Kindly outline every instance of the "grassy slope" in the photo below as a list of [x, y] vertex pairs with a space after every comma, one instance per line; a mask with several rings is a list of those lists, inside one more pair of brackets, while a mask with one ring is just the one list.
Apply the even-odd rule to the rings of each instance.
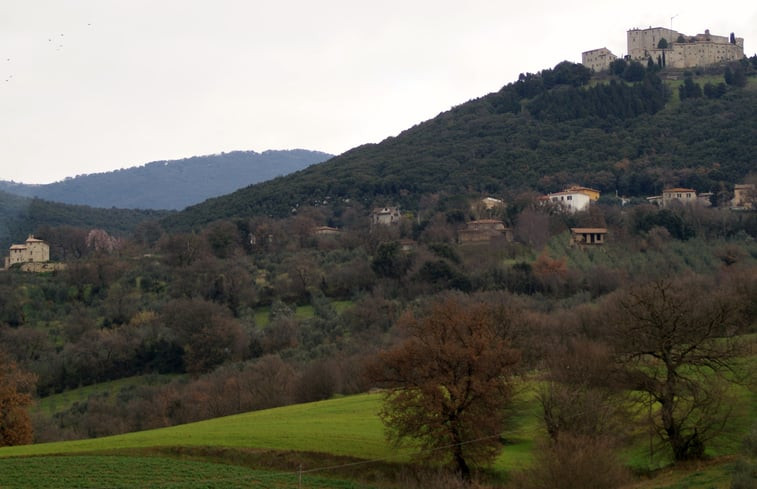
[[[379, 394], [364, 394], [343, 398], [248, 413], [163, 429], [96, 439], [2, 448], [0, 452], [0, 487], [128, 487], [139, 479], [144, 487], [224, 487], [223, 480], [232, 480], [227, 487], [297, 487], [292, 480], [292, 471], [264, 471], [235, 468], [228, 468], [229, 479], [223, 479], [224, 470], [208, 462], [230, 463], [259, 467], [258, 462], [244, 463], [247, 451], [275, 451], [281, 460], [272, 465], [296, 467], [292, 462], [298, 458], [291, 452], [321, 452], [322, 456], [309, 457], [304, 468], [314, 470], [305, 487], [369, 487], [361, 483], [319, 478], [324, 467], [361, 460], [376, 461], [378, 465], [409, 462], [411, 448], [395, 448], [385, 441], [383, 427], [377, 415], [381, 398]], [[512, 428], [505, 435], [509, 443], [495, 465], [495, 471], [500, 473], [520, 467], [530, 459], [531, 445], [537, 420], [527, 412], [513, 420]], [[205, 485], [193, 485], [181, 476], [167, 481], [163, 474], [174, 469], [166, 455], [173, 457], [190, 457], [203, 465], [187, 465], [186, 460], [176, 461], [179, 473], [189, 472]], [[370, 464], [358, 466], [355, 473], [361, 473], [382, 470]], [[133, 455], [146, 455], [144, 467], [155, 466], [154, 470], [143, 468]], [[92, 485], [79, 484], [80, 474]], [[249, 485], [237, 485], [239, 480], [249, 481]], [[59, 480], [55, 478], [58, 473], [63, 474]]]
[[251, 447], [282, 450], [327, 451], [334, 453], [368, 458], [386, 456], [391, 454], [381, 437], [381, 425], [375, 414], [378, 407], [378, 395], [363, 395], [339, 399], [253, 412], [167, 428], [94, 439], [13, 447], [0, 449], [0, 456], [55, 454], [66, 454], [128, 448], [145, 448], [161, 446], [210, 446]]
[[[380, 404], [380, 394], [365, 394], [343, 398], [259, 411], [167, 428], [94, 439], [0, 448], [0, 458], [16, 456], [89, 453], [119, 449], [141, 449], [172, 446], [197, 447], [217, 446], [289, 451], [320, 452], [363, 459], [407, 462], [412, 452], [409, 448], [396, 449], [385, 441], [383, 427], [377, 415]], [[536, 418], [528, 413], [514, 419], [512, 428], [504, 435], [510, 441], [495, 465], [496, 470], [514, 469], [526, 463], [530, 456], [530, 448], [536, 427]]]
[[[135, 462], [123, 458], [123, 453], [150, 455], [149, 464], [172, 464], [153, 460], [165, 454], [167, 448], [201, 454], [193, 457], [206, 464], [202, 454], [225, 447], [230, 448], [230, 453], [249, 451], [274, 451], [278, 453], [307, 452], [321, 452], [325, 458], [337, 456], [348, 457], [344, 460], [373, 460], [383, 463], [404, 463], [410, 459], [412, 449], [391, 447], [385, 440], [381, 423], [377, 416], [381, 398], [379, 394], [364, 394], [355, 396], [248, 413], [168, 428], [95, 439], [4, 448], [0, 449], [0, 487], [24, 487], [24, 483], [37, 485], [39, 477], [44, 483], [50, 471], [26, 467], [35, 464], [27, 456], [63, 456], [75, 466], [105, 463], [91, 455], [119, 453], [109, 463], [117, 465], [125, 464], [125, 470]], [[537, 406], [530, 395], [523, 395], [508, 430], [503, 436], [508, 442], [492, 469], [500, 474], [521, 468], [530, 461], [533, 441], [538, 435]], [[658, 481], [667, 485], [655, 485], [654, 480], [644, 483], [638, 488], [667, 487], [727, 487], [728, 474], [721, 464], [692, 470], [667, 472]], [[94, 471], [106, 475], [100, 483], [115, 487], [128, 487], [128, 482], [111, 481], [108, 471]], [[159, 470], [149, 479], [154, 487], [175, 487], [162, 479]], [[195, 468], [207, 473], [199, 478], [217, 479], [218, 469], [212, 464], [205, 468]], [[330, 466], [331, 462], [320, 462], [317, 455], [308, 466]], [[326, 487], [364, 487], [344, 485], [342, 481]], [[227, 461], [227, 457], [215, 455], [210, 461]], [[233, 477], [266, 477], [250, 473]], [[708, 482], [704, 485], [697, 485], [699, 480]], [[264, 484], [256, 487], [278, 487]], [[62, 472], [74, 470], [63, 467]], [[756, 400], [753, 394], [748, 402]], [[65, 466], [66, 462], [56, 459]]]

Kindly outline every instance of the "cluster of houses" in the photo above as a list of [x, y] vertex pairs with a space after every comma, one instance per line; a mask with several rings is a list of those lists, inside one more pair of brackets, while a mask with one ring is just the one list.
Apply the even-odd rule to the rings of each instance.
[[[509, 242], [513, 240], [513, 232], [511, 228], [506, 227], [503, 221], [495, 219], [479, 219], [467, 222], [463, 229], [458, 230], [457, 237], [460, 244], [490, 243], [498, 241], [505, 241]], [[556, 206], [569, 213], [586, 211], [592, 203], [597, 201], [601, 195], [599, 190], [581, 186], [570, 186], [559, 192], [550, 193], [536, 199], [539, 204]], [[663, 207], [669, 207], [677, 205], [695, 205], [710, 206], [712, 193], [698, 193], [693, 189], [675, 187], [662, 190], [662, 195], [646, 198], [650, 203]], [[608, 231], [605, 227], [584, 228], [571, 228], [571, 243], [578, 245], [603, 245], [606, 241]], [[734, 188], [734, 196], [731, 202], [731, 210], [751, 210], [757, 200], [754, 184], [737, 184]], [[371, 215], [371, 225], [398, 225], [402, 216], [399, 207], [383, 207], [374, 209]], [[483, 208], [488, 210], [505, 205], [503, 201], [490, 197], [485, 197], [477, 204]], [[315, 231], [320, 235], [338, 233], [338, 229], [322, 227]]]
[[[677, 187], [663, 190], [662, 195], [649, 197], [646, 200], [661, 207], [668, 207], [681, 204], [694, 205], [699, 205], [707, 207], [712, 205], [712, 199], [713, 194], [709, 192], [697, 194], [694, 189]], [[734, 196], [729, 207], [733, 210], [751, 210], [756, 201], [755, 188], [755, 184], [736, 184], [734, 187]]]
[[[513, 230], [497, 219], [479, 219], [467, 222], [465, 227], [457, 232], [458, 242], [462, 244], [492, 243], [499, 241], [509, 242], [513, 240]], [[580, 186], [571, 186], [562, 191], [548, 194], [539, 198], [537, 203], [557, 206], [570, 213], [578, 212], [587, 210], [592, 202], [596, 202], [601, 195], [598, 190]], [[16, 264], [38, 264], [50, 262], [50, 249], [48, 244], [30, 234], [24, 244], [12, 244], [4, 261], [4, 268], [7, 269]], [[663, 190], [662, 195], [646, 198], [649, 202], [662, 207], [668, 207], [676, 205], [711, 205], [711, 193], [698, 193], [693, 189], [676, 187]], [[731, 202], [731, 209], [739, 211], [753, 210], [757, 205], [757, 194], [754, 184], [736, 184], [734, 188], [734, 196]], [[578, 245], [600, 245], [606, 242], [607, 228], [571, 228], [571, 242]], [[374, 209], [371, 214], [371, 226], [392, 226], [400, 224], [402, 216], [399, 206], [388, 206]], [[503, 201], [490, 197], [485, 197], [478, 203], [483, 209], [491, 210], [505, 205]], [[342, 233], [339, 229], [326, 226], [321, 226], [314, 229], [314, 234], [321, 237], [334, 236]]]

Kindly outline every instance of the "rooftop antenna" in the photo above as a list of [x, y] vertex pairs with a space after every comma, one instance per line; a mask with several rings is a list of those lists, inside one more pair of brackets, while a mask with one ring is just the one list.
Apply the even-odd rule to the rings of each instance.
[[671, 33], [672, 35], [673, 27], [673, 19], [677, 17], [680, 14], [676, 14], [670, 17], [670, 27]]

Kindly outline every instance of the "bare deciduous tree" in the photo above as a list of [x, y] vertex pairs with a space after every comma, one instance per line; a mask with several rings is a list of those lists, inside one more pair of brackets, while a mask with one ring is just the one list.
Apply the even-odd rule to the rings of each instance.
[[545, 427], [551, 440], [556, 443], [563, 434], [582, 437], [606, 438], [605, 444], [620, 440], [628, 430], [627, 421], [631, 415], [623, 398], [619, 384], [615, 380], [613, 373], [612, 360], [609, 348], [601, 343], [584, 339], [572, 340], [564, 349], [557, 349], [546, 358], [545, 381], [541, 383], [537, 397], [542, 407]]
[[615, 315], [617, 328], [613, 332], [613, 339], [629, 388], [640, 394], [641, 401], [649, 405], [651, 427], [670, 448], [675, 461], [698, 458], [704, 454], [705, 443], [724, 427], [734, 405], [729, 401], [727, 389], [723, 383], [738, 379], [738, 356], [741, 350], [738, 333], [742, 318], [742, 301], [729, 295], [714, 284], [702, 283], [692, 277], [680, 276], [675, 280], [661, 279], [633, 288], [619, 298]]
[[499, 436], [503, 426], [505, 408], [511, 400], [512, 390], [509, 378], [521, 355], [511, 347], [502, 319], [495, 306], [457, 294], [446, 294], [433, 304], [429, 314], [419, 317], [409, 313], [399, 321], [409, 334], [407, 339], [394, 349], [380, 354], [377, 362], [368, 370], [371, 379], [389, 387], [380, 415], [388, 430], [389, 438], [397, 442], [410, 438], [418, 442], [423, 451], [422, 457], [448, 461], [464, 479], [470, 479], [471, 467], [490, 463], [501, 447]]
[[535, 452], [535, 463], [524, 471], [514, 474], [512, 486], [516, 489], [610, 489], [622, 487], [631, 479], [629, 472], [622, 464], [614, 442], [604, 437], [598, 437], [568, 434], [561, 437], [559, 441], [541, 444]]

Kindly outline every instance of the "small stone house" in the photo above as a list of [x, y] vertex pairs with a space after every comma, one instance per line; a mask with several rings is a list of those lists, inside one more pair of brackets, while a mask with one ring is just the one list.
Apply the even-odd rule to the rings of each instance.
[[666, 207], [676, 202], [684, 204], [692, 204], [697, 202], [697, 195], [695, 190], [687, 188], [671, 188], [667, 189], [664, 189], [662, 193], [662, 206]]
[[317, 236], [337, 236], [341, 234], [341, 230], [337, 228], [332, 227], [328, 226], [318, 226], [314, 228], [313, 234]]
[[731, 207], [737, 209], [752, 209], [757, 199], [757, 195], [754, 184], [736, 184], [734, 187], [734, 196], [731, 202]]
[[605, 228], [571, 228], [571, 243], [579, 245], [601, 245], [605, 243], [608, 230]]
[[38, 263], [50, 261], [50, 256], [49, 245], [43, 241], [35, 238], [30, 234], [24, 244], [13, 244], [10, 248], [9, 256], [5, 258], [4, 264], [6, 269], [15, 264], [20, 263], [28, 263], [33, 262]]
[[512, 230], [506, 227], [501, 220], [488, 219], [470, 221], [466, 224], [466, 228], [458, 231], [458, 242], [462, 244], [465, 243], [487, 243], [499, 239], [504, 239], [507, 241], [512, 241]]
[[393, 207], [375, 208], [371, 214], [371, 225], [398, 225], [400, 222], [401, 216], [399, 207]]
[[492, 210], [492, 209], [505, 206], [505, 203], [500, 199], [495, 198], [491, 197], [483, 197], [480, 202], [483, 207], [487, 210]]

